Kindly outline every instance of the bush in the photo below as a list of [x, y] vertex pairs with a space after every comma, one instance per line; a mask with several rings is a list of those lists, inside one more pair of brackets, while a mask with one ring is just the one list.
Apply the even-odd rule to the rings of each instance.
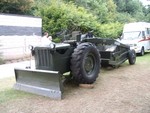
[[99, 27], [99, 31], [102, 31], [98, 33], [102, 33], [98, 35], [101, 37], [106, 38], [114, 38], [114, 39], [119, 37], [121, 35], [123, 28], [123, 24], [121, 24], [117, 22], [115, 23], [103, 24]]
[[53, 39], [53, 42], [58, 43], [62, 41], [61, 38], [57, 38]]
[[120, 33], [122, 30], [122, 24], [121, 24], [117, 22], [116, 23], [102, 24], [98, 21], [98, 18], [91, 13], [86, 10], [85, 8], [77, 6], [74, 3], [70, 2], [66, 4], [62, 2], [58, 2], [51, 0], [50, 4], [44, 7], [45, 8], [40, 8], [40, 11], [38, 16], [41, 16], [43, 20], [43, 30], [45, 31], [49, 31], [50, 34], [52, 34], [54, 41], [58, 42], [58, 39], [55, 39], [55, 34], [60, 31], [66, 29], [70, 31], [80, 31], [83, 33], [93, 30], [95, 35], [98, 37], [104, 37], [104, 38], [108, 37], [117, 38]]

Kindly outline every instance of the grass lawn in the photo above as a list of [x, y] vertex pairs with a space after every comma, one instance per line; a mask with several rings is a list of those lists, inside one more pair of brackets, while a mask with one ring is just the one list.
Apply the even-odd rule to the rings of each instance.
[[137, 63], [144, 62], [150, 62], [150, 52], [147, 52], [147, 54], [146, 52], [144, 56], [137, 56]]
[[6, 102], [10, 101], [15, 99], [24, 98], [28, 96], [32, 96], [32, 94], [27, 93], [19, 91], [13, 89], [13, 84], [14, 86], [15, 81], [14, 77], [10, 77], [12, 78], [0, 79], [0, 104]]

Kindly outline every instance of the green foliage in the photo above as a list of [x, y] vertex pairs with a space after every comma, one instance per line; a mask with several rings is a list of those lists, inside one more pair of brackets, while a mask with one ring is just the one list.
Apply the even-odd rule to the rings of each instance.
[[150, 5], [148, 5], [148, 6], [143, 8], [143, 11], [145, 15], [145, 21], [150, 22]]
[[114, 22], [116, 22], [114, 20], [116, 19], [117, 15], [116, 16], [117, 13], [116, 6], [113, 1], [114, 0], [108, 0], [106, 1], [107, 7], [107, 11], [108, 9], [106, 19], [107, 19], [107, 23]]
[[97, 21], [97, 17], [92, 14], [88, 13], [88, 11], [82, 7], [78, 7], [71, 2], [67, 4], [64, 4], [63, 2], [59, 4], [56, 2], [51, 1], [50, 5], [44, 8], [41, 8], [40, 11], [40, 15], [43, 19], [43, 29], [44, 31], [48, 31], [54, 36], [56, 32], [58, 32], [62, 30], [68, 29], [70, 31], [81, 30], [79, 31], [86, 32], [92, 29], [96, 29], [95, 26], [95, 24], [100, 24]]
[[132, 17], [134, 16], [132, 16], [128, 13], [117, 13], [116, 21], [121, 22], [119, 23], [124, 23], [135, 22], [136, 20], [136, 19]]
[[105, 38], [114, 38], [114, 39], [119, 37], [121, 35], [123, 27], [123, 24], [121, 24], [117, 22], [115, 23], [103, 24], [99, 27], [99, 31], [101, 31], [97, 33], [100, 33], [99, 36]]
[[[94, 33], [96, 36], [106, 38], [106, 37], [117, 38], [120, 34], [122, 31], [122, 24], [121, 24], [118, 22], [113, 22], [113, 24], [110, 19], [110, 21], [111, 23], [105, 24], [101, 24], [97, 16], [94, 16], [94, 14], [89, 12], [84, 7], [76, 6], [74, 3], [70, 2], [66, 4], [62, 2], [61, 3], [53, 2], [51, 1], [49, 6], [46, 7], [41, 9], [40, 16], [42, 16], [43, 20], [43, 25], [44, 31], [48, 31], [52, 33], [52, 34], [54, 38], [55, 33], [62, 30], [63, 29], [67, 29], [70, 31], [80, 30], [82, 33], [86, 32], [90, 30], [94, 30]], [[112, 19], [114, 15], [110, 12], [116, 12], [115, 7], [115, 6], [111, 0], [107, 2], [111, 2], [108, 4], [113, 4], [109, 6], [109, 18]]]
[[116, 6], [113, 1], [114, 0], [106, 0], [108, 1], [100, 0], [93, 0], [95, 1], [91, 0], [64, 0], [68, 2], [68, 1], [72, 1], [78, 6], [83, 7], [89, 11], [91, 13], [96, 16], [97, 16], [99, 22], [102, 23], [114, 22], [114, 20], [116, 16], [115, 17], [116, 13]]
[[119, 22], [124, 22], [122, 23], [137, 21], [148, 21], [149, 19], [147, 16], [147, 8], [145, 8], [139, 0], [114, 0], [114, 1], [117, 6], [117, 8], [116, 8], [118, 12], [118, 14], [117, 18]]
[[120, 12], [126, 12], [130, 14], [133, 14], [137, 12], [141, 11], [142, 7], [143, 7], [141, 3], [141, 2], [138, 1], [140, 0], [114, 0], [115, 4], [116, 2], [117, 7], [117, 11]]
[[149, 22], [150, 22], [150, 13], [146, 15], [146, 21]]
[[58, 43], [62, 41], [62, 39], [60, 38], [55, 38], [54, 37], [53, 42]]
[[17, 14], [31, 14], [31, 10], [32, 0], [1, 0], [0, 5], [0, 13], [4, 13]]

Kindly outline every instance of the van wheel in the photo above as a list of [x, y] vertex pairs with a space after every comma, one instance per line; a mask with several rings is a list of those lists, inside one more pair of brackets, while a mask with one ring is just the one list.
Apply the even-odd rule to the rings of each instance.
[[145, 53], [144, 47], [141, 48], [140, 56], [143, 56]]

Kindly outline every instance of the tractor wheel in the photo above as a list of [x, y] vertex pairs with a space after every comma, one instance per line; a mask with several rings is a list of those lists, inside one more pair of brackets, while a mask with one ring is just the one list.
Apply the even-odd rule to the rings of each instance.
[[144, 47], [141, 48], [140, 56], [143, 56], [145, 53]]
[[94, 83], [94, 82], [98, 76], [100, 69], [101, 60], [100, 59], [100, 55], [97, 49], [93, 44], [89, 43], [83, 43], [79, 45], [78, 45], [76, 49], [75, 48], [73, 55], [72, 53], [71, 65], [71, 69], [73, 76], [74, 79], [77, 84], [89, 84]]
[[135, 50], [129, 50], [128, 55], [128, 60], [130, 65], [131, 65], [135, 64], [136, 60], [136, 54]]

